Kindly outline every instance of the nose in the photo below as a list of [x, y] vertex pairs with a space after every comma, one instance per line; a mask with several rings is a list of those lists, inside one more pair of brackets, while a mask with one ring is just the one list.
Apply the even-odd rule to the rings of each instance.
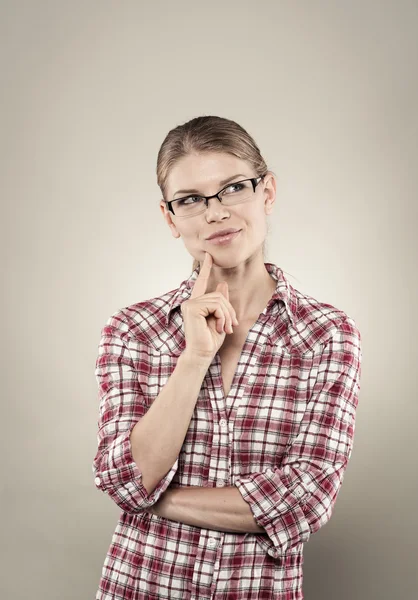
[[219, 213], [223, 213], [227, 212], [225, 207], [217, 195], [215, 195], [206, 199], [206, 215], [216, 215]]

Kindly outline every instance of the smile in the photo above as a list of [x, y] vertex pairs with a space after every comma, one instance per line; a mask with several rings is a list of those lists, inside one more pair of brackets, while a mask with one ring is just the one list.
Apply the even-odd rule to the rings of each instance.
[[233, 241], [240, 234], [241, 230], [224, 236], [218, 236], [214, 238], [206, 240], [208, 242], [217, 245], [226, 245]]

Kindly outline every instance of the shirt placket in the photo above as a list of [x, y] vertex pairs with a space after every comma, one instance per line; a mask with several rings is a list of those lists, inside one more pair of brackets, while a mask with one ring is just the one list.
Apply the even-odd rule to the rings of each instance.
[[[254, 380], [256, 368], [265, 339], [266, 333], [266, 325], [259, 321], [250, 331], [245, 342], [228, 397], [233, 396], [231, 408], [227, 414], [227, 403], [223, 389], [220, 357], [217, 353], [209, 368], [207, 375], [212, 385], [207, 386], [213, 417], [213, 433], [212, 448], [209, 472], [209, 486], [223, 487], [233, 485], [232, 478], [231, 452], [233, 447], [234, 429], [234, 418], [238, 407], [245, 399], [245, 393], [250, 381]], [[199, 551], [196, 557], [193, 580], [193, 588], [191, 600], [202, 600], [206, 598], [210, 600], [216, 598], [216, 590], [223, 544], [224, 532], [214, 530], [202, 529], [199, 544]], [[203, 597], [203, 589], [198, 585], [203, 572], [209, 576], [208, 567], [212, 563], [212, 581], [209, 595]]]

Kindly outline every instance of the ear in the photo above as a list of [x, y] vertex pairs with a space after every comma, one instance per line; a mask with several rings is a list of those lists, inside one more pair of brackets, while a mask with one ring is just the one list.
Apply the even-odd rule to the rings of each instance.
[[274, 203], [276, 198], [276, 182], [275, 175], [270, 171], [268, 171], [263, 180], [264, 189], [265, 213], [267, 214], [271, 214], [273, 210]]
[[171, 230], [173, 237], [177, 238], [181, 237], [179, 232], [178, 232], [177, 228], [172, 219], [173, 213], [168, 209], [166, 204], [163, 199], [161, 199], [160, 204], [160, 208], [164, 219]]

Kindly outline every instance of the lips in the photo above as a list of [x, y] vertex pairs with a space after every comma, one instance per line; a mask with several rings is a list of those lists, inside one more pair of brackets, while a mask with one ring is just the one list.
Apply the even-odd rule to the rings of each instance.
[[213, 239], [217, 237], [221, 237], [229, 234], [237, 232], [241, 230], [230, 228], [228, 229], [221, 230], [217, 232], [216, 232], [207, 238], [205, 239], [208, 240]]
[[210, 239], [206, 240], [208, 244], [210, 244], [214, 246], [226, 246], [232, 243], [236, 239], [237, 239], [241, 231], [242, 230], [238, 230], [238, 231], [233, 232], [226, 235], [222, 235], [216, 236]]

